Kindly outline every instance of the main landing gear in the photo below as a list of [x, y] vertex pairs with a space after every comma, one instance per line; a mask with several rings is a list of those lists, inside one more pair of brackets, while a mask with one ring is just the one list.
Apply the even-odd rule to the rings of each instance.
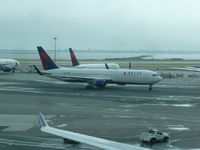
[[88, 85], [84, 87], [87, 89], [92, 89], [96, 88], [101, 89], [105, 89], [105, 86], [97, 86], [88, 84]]
[[89, 89], [94, 89], [94, 86], [90, 85], [88, 85], [84, 88]]
[[15, 73], [16, 68], [13, 68], [12, 71], [12, 73]]
[[154, 85], [149, 85], [149, 91], [152, 91], [152, 86]]

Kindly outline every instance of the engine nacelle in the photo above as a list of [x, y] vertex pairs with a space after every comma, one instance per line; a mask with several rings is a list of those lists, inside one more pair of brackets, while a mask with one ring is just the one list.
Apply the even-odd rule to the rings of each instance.
[[1, 69], [5, 72], [10, 72], [14, 69], [10, 66], [2, 66], [2, 68]]
[[107, 84], [108, 83], [104, 80], [96, 80], [94, 84], [96, 87], [100, 88], [104, 88]]

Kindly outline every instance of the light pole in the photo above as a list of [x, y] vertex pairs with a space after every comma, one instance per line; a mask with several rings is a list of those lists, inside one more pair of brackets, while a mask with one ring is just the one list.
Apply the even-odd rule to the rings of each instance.
[[56, 42], [57, 38], [56, 37], [52, 38], [54, 39], [54, 51], [55, 49], [54, 56], [54, 60], [56, 63]]

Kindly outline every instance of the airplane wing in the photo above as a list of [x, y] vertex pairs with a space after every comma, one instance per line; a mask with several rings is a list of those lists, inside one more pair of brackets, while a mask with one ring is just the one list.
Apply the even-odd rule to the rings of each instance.
[[200, 72], [200, 68], [191, 67], [187, 67], [185, 68], [171, 68], [174, 70], [189, 71], [198, 72]]
[[58, 129], [54, 128], [49, 126], [43, 116], [42, 113], [38, 113], [38, 117], [40, 128], [41, 131], [44, 132], [58, 136], [68, 140], [80, 143], [88, 144], [89, 145], [100, 148], [106, 150], [148, 150], [148, 149], [135, 146], [127, 144], [125, 144], [108, 140], [91, 136], [81, 134], [69, 131]]
[[67, 78], [76, 79], [78, 79], [88, 81], [93, 81], [100, 80], [111, 81], [113, 80], [109, 78], [97, 77], [91, 77], [93, 76], [89, 77], [83, 77], [77, 76], [79, 77], [75, 76], [67, 76]]

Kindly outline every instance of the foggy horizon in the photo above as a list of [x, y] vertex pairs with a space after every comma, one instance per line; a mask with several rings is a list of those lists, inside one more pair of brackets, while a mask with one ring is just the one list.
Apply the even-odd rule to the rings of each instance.
[[200, 20], [196, 19], [200, 17], [200, 12], [198, 6], [200, 5], [200, 1], [196, 0], [171, 0], [167, 1], [151, 0], [128, 0], [124, 1], [120, 0], [72, 0], [74, 1], [66, 0], [53, 1], [43, 0], [39, 1], [27, 0], [2, 0], [0, 3], [1, 7], [0, 14], [1, 24], [0, 33], [0, 38], [1, 42], [0, 49], [10, 49], [33, 50], [39, 45], [43, 46], [46, 49], [54, 49], [54, 42], [53, 38], [57, 37], [57, 49], [62, 49], [64, 50], [69, 47], [80, 50], [96, 49], [99, 50], [162, 50], [164, 51], [169, 50], [196, 51], [200, 49], [199, 38], [200, 40]]

